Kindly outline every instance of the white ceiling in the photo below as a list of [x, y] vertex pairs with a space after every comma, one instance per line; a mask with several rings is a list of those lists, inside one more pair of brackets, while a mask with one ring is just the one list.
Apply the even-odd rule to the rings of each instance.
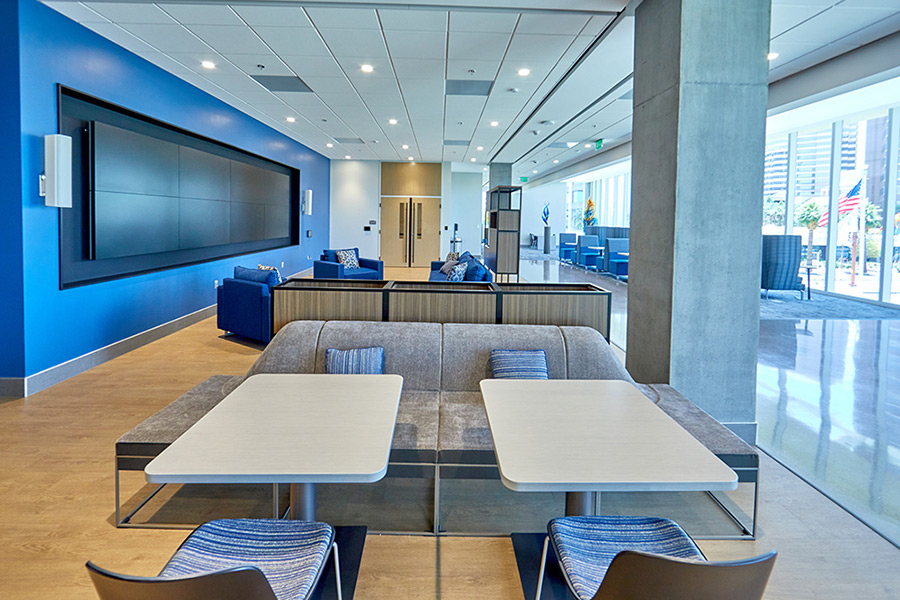
[[[184, 2], [42, 0], [52, 8], [330, 158], [467, 162], [485, 165], [491, 162], [514, 162], [514, 177], [541, 175], [595, 153], [593, 140], [603, 138], [607, 149], [631, 137], [633, 18], [627, 15], [627, 0], [492, 0], [475, 4], [467, 0], [419, 0], [414, 4], [400, 0], [364, 0], [328, 7], [328, 2], [223, 0]], [[900, 29], [900, 0], [773, 0], [771, 50], [780, 54], [771, 64], [770, 80], [780, 79]], [[270, 92], [250, 76], [299, 76], [313, 92]], [[446, 80], [493, 81], [489, 96], [446, 95]], [[213, 71], [200, 66], [205, 59], [217, 64]], [[374, 72], [362, 73], [361, 64], [372, 64]], [[524, 78], [516, 73], [523, 66], [532, 72]], [[362, 143], [338, 142], [335, 138], [359, 139]]]

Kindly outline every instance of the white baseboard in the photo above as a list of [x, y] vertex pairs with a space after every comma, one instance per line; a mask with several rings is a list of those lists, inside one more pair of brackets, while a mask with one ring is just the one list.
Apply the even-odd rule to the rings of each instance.
[[216, 304], [207, 307], [152, 328], [29, 376], [21, 378], [0, 378], [0, 397], [24, 397], [34, 394], [110, 360], [151, 342], [155, 341], [216, 314]]

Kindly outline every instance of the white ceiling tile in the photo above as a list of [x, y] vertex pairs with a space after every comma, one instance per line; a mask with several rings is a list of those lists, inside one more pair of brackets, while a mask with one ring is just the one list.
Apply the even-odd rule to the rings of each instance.
[[339, 56], [386, 56], [384, 40], [381, 31], [371, 30], [361, 30], [355, 31], [349, 36], [345, 30], [327, 29], [321, 31], [326, 44], [334, 55]]
[[106, 18], [82, 4], [74, 2], [61, 2], [45, 1], [44, 3], [58, 12], [79, 23], [85, 24], [85, 23], [108, 22]]
[[106, 22], [91, 22], [89, 23], [84, 23], [84, 26], [115, 43], [134, 53], [143, 52], [154, 51], [155, 49], [131, 33], [112, 23]]
[[195, 53], [204, 53], [210, 50], [209, 46], [179, 24], [159, 24], [139, 23], [137, 24], [123, 24], [123, 27], [152, 46], [164, 52]]
[[315, 108], [318, 109], [326, 109], [325, 103], [313, 93], [301, 92], [276, 92], [275, 95], [292, 107], [299, 108], [301, 107], [309, 109]]
[[[496, 77], [500, 64], [500, 58], [494, 60], [460, 59], [452, 59], [447, 61], [447, 74], [446, 78], [449, 80], [468, 79], [483, 80], [492, 80]], [[468, 72], [474, 70], [474, 74]]]
[[227, 6], [207, 4], [157, 4], [160, 8], [182, 24], [193, 25], [243, 25], [243, 21]]
[[785, 32], [774, 39], [796, 43], [817, 43], [824, 45], [862, 28], [873, 24], [897, 12], [897, 9], [879, 9], [843, 8], [839, 6], [830, 9]]
[[448, 60], [469, 59], [484, 60], [501, 59], [506, 51], [510, 36], [502, 33], [479, 33], [457, 32], [451, 31], [449, 42]]
[[440, 59], [393, 58], [393, 62], [395, 71], [399, 79], [438, 79], [443, 80], [445, 75], [445, 61]]
[[531, 13], [522, 15], [515, 33], [556, 34], [567, 34], [573, 36], [579, 34], [591, 17], [584, 15], [546, 14]]
[[505, 61], [517, 60], [524, 61], [557, 61], [564, 53], [574, 40], [575, 36], [544, 35], [532, 34], [522, 34], [516, 33], [512, 40]]
[[232, 93], [236, 96], [252, 105], [270, 103], [272, 103], [278, 99], [272, 93], [260, 86], [255, 90], [234, 90]]
[[409, 31], [421, 31], [442, 32], [447, 30], [448, 13], [444, 11], [379, 9], [378, 13], [384, 30]]
[[328, 94], [341, 95], [354, 94], [353, 88], [349, 81], [344, 77], [321, 77], [312, 76], [303, 78], [309, 87], [318, 94]]
[[405, 115], [403, 108], [402, 98], [398, 92], [392, 93], [372, 93], [360, 94], [368, 107], [372, 108], [376, 107], [389, 109], [391, 113], [388, 118], [404, 119]]
[[450, 32], [505, 33], [511, 33], [516, 24], [519, 15], [513, 13], [465, 12], [451, 11], [450, 16]]
[[[240, 69], [233, 65], [223, 56], [212, 50], [209, 50], [203, 53], [167, 53], [173, 58], [177, 60], [190, 69], [204, 76], [210, 75], [223, 76], [231, 76], [238, 75], [242, 77], [246, 77]], [[202, 61], [211, 61], [216, 65], [216, 69], [206, 69], [201, 65]]]
[[207, 78], [207, 79], [223, 88], [233, 92], [256, 91], [263, 91], [264, 89], [261, 85], [247, 75], [242, 74], [238, 75], [216, 74], [200, 74]]
[[234, 5], [234, 9], [245, 22], [254, 27], [261, 26], [269, 26], [295, 28], [308, 28], [313, 27], [302, 8], [291, 6], [254, 6]]
[[778, 4], [773, 2], [771, 13], [771, 22], [770, 37], [774, 38], [792, 28], [821, 12], [828, 7], [816, 6], [787, 6]]
[[380, 30], [379, 23], [374, 9], [321, 8], [308, 8], [307, 12], [315, 27], [321, 29], [325, 28], [346, 30], [347, 29], [363, 29]]
[[[606, 29], [607, 26], [613, 21], [614, 17], [612, 16], [598, 16], [592, 16], [587, 26], [583, 29], [582, 33], [586, 35], [596, 36]], [[626, 17], [626, 21], [633, 21], [633, 17]], [[633, 27], [633, 23], [627, 26]]]
[[281, 59], [302, 78], [313, 77], [344, 77], [343, 72], [337, 62], [330, 56], [295, 56], [280, 54]]
[[244, 54], [265, 54], [270, 50], [249, 27], [243, 25], [237, 26], [213, 25], [191, 25], [187, 27], [208, 44], [221, 53]]
[[[378, 57], [372, 56], [335, 56], [346, 73], [351, 79], [365, 78], [389, 78], [394, 79], [395, 77], [391, 64], [385, 53]], [[368, 64], [374, 66], [374, 72], [365, 73], [361, 69], [362, 64]]]
[[174, 23], [173, 19], [153, 4], [142, 4], [123, 2], [86, 2], [85, 5], [95, 11], [114, 22], [133, 24], [137, 23], [152, 24], [169, 24]]
[[[535, 89], [552, 71], [556, 63], [533, 60], [519, 60], [507, 57], [501, 65], [495, 78], [500, 83], [515, 87]], [[524, 67], [530, 69], [531, 73], [527, 76], [523, 77], [518, 75], [519, 69]]]
[[391, 79], [372, 79], [364, 80], [360, 79], [352, 82], [357, 91], [365, 98], [368, 94], [387, 94], [399, 96], [399, 89], [396, 81]]
[[[250, 75], [292, 75], [294, 74], [275, 54], [237, 54], [225, 53], [227, 59], [244, 72]], [[259, 68], [260, 65], [265, 68]]]
[[400, 81], [400, 85], [401, 89], [404, 94], [417, 95], [427, 94], [436, 97], [442, 98], [444, 93], [444, 83], [443, 79], [436, 80], [434, 79], [406, 79]]
[[273, 51], [282, 55], [307, 56], [329, 56], [330, 53], [317, 32], [313, 28], [301, 29], [294, 28], [261, 26], [253, 28], [257, 33]]
[[444, 59], [446, 55], [446, 39], [444, 33], [405, 31], [384, 31], [390, 56], [394, 58]]

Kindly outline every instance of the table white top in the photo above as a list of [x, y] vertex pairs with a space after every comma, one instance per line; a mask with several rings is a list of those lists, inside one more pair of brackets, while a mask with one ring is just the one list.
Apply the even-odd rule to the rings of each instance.
[[373, 482], [385, 477], [403, 379], [395, 375], [257, 374], [245, 381], [146, 466], [146, 480], [155, 483], [288, 483]]
[[481, 387], [502, 479], [507, 488], [518, 491], [700, 491], [736, 489], [738, 479], [734, 472], [630, 383], [623, 381], [571, 380], [507, 380], [482, 380]]

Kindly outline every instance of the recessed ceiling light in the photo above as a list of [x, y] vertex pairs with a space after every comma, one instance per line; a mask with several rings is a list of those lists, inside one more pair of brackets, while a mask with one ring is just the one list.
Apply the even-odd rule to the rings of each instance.
[[388, 123], [391, 125], [395, 125], [398, 123], [397, 119], [392, 118], [388, 120]]
[[409, 149], [409, 145], [407, 144], [403, 144], [402, 147], [402, 149], [406, 150]]
[[409, 156], [408, 159], [408, 160], [413, 161], [414, 159], [414, 157], [413, 156]]
[[326, 147], [331, 148], [335, 147], [333, 143], [328, 143], [327, 142]]
[[566, 145], [568, 148], [572, 148], [577, 145], [577, 142], [567, 142]]
[[489, 168], [485, 167], [484, 166], [483, 171], [487, 171], [488, 169]]
[[288, 123], [292, 123], [296, 122], [296, 118], [291, 116], [285, 118]]
[[526, 68], [520, 68], [517, 72], [519, 76], [523, 77], [527, 77], [531, 73], [530, 69]]
[[776, 52], [771, 52], [767, 54], [767, 59], [768, 61], [772, 61], [778, 58], [780, 53]]
[[497, 121], [491, 121], [490, 124], [491, 127], [497, 127], [499, 124], [499, 122]]
[[476, 149], [478, 151], [483, 151], [483, 146], [477, 146]]
[[537, 170], [533, 170], [532, 172], [533, 174], [537, 174], [538, 172]]
[[360, 67], [363, 72], [370, 73], [374, 71], [374, 67], [372, 65], [368, 64], [364, 64]]
[[592, 145], [588, 143], [583, 145], [585, 146], [584, 147], [589, 149], [590, 147], [591, 149]]
[[469, 159], [471, 160], [470, 161], [474, 163], [475, 162], [477, 162], [477, 159], [473, 157]]
[[201, 66], [206, 69], [215, 69], [217, 65], [213, 62], [208, 60], [204, 60], [201, 62]]
[[553, 160], [553, 164], [558, 164], [559, 162], [559, 160]]
[[345, 157], [344, 158], [348, 160], [352, 158], [351, 157], [350, 155], [345, 155]]

